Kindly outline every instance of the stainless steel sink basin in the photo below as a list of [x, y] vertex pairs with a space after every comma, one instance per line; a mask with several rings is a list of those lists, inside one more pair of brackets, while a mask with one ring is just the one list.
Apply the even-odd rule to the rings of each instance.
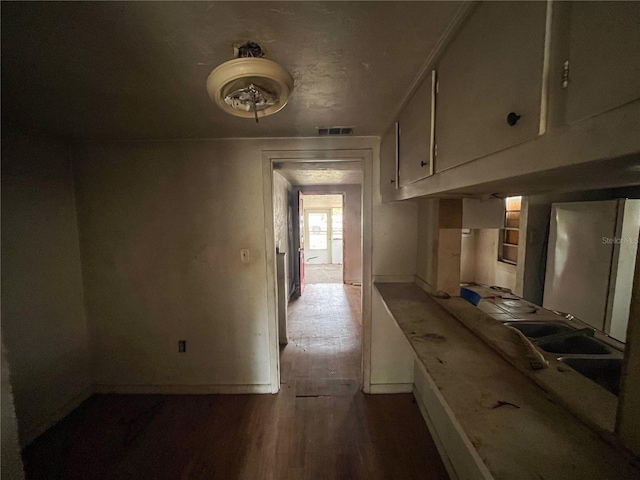
[[591, 380], [600, 385], [615, 395], [619, 395], [622, 359], [607, 358], [560, 358], [561, 361]]
[[527, 337], [533, 339], [539, 339], [539, 338], [557, 334], [570, 332], [575, 329], [561, 323], [543, 322], [525, 322], [522, 321], [518, 322], [510, 322], [505, 324], [522, 332]]
[[590, 354], [603, 355], [612, 353], [611, 349], [606, 346], [597, 340], [585, 335], [574, 336], [546, 341], [542, 338], [536, 341], [538, 346], [547, 352], [561, 354]]

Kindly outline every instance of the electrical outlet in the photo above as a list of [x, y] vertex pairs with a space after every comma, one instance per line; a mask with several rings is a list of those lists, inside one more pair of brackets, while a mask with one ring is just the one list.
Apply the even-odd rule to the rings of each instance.
[[184, 340], [180, 340], [178, 343], [178, 351], [181, 353], [185, 353], [186, 351], [186, 341]]
[[249, 263], [250, 259], [250, 256], [249, 249], [241, 249], [240, 252], [240, 258], [242, 263]]

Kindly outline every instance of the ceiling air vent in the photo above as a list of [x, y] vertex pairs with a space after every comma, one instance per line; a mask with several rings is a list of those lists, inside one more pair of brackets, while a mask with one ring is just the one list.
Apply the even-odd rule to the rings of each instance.
[[316, 127], [318, 131], [318, 134], [322, 136], [327, 135], [351, 135], [353, 132], [353, 127]]

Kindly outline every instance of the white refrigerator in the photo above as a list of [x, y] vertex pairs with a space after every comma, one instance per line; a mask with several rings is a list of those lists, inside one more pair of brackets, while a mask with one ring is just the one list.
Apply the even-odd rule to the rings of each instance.
[[570, 313], [579, 319], [621, 341], [625, 341], [628, 322], [640, 225], [640, 200], [620, 200], [552, 204], [545, 281], [543, 306], [548, 309]]

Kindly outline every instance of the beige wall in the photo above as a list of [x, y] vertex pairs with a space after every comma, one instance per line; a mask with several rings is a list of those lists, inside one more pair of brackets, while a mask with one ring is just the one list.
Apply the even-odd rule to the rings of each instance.
[[[256, 385], [269, 383], [268, 341], [266, 293], [265, 236], [260, 145], [256, 142], [213, 141], [209, 142], [156, 142], [75, 148], [74, 159], [78, 181], [78, 212], [88, 315], [96, 341], [97, 381], [100, 386], [175, 385]], [[250, 263], [240, 263], [240, 251], [243, 247], [250, 250]], [[186, 340], [186, 353], [178, 353], [178, 340]]]
[[289, 231], [288, 204], [289, 196], [292, 191], [292, 186], [283, 176], [274, 171], [273, 193], [274, 197], [274, 225], [276, 240], [276, 248], [282, 253], [289, 253]]
[[57, 140], [4, 134], [2, 145], [2, 336], [7, 349], [21, 444], [26, 444], [73, 408], [91, 392], [92, 376], [87, 327], [85, 316], [73, 181], [67, 146]]
[[[395, 281], [412, 281], [416, 273], [416, 262], [418, 239], [417, 229], [418, 207], [416, 202], [407, 201], [382, 204], [379, 183], [379, 154], [374, 159], [373, 213], [372, 248], [373, 256], [372, 275], [376, 282]], [[372, 328], [370, 390], [373, 393], [386, 393], [411, 391], [412, 387], [413, 370], [410, 359], [412, 354], [401, 331], [397, 327], [394, 320], [388, 313], [374, 288], [372, 303]]]
[[320, 209], [343, 208], [343, 195], [320, 195], [306, 194], [304, 200], [304, 205], [303, 207], [305, 210], [310, 209]]
[[418, 228], [418, 247], [417, 257], [416, 276], [435, 290], [437, 279], [438, 247], [439, 229], [439, 200], [435, 199], [428, 200], [419, 200]]
[[[348, 148], [372, 148], [374, 139], [342, 139], [238, 140], [153, 142], [103, 145], [77, 145], [73, 152], [78, 188], [78, 211], [88, 316], [94, 337], [99, 389], [117, 391], [270, 391], [269, 333], [267, 285], [266, 244], [262, 160], [263, 151]], [[240, 248], [250, 249], [250, 263], [240, 263]], [[186, 353], [178, 353], [178, 340], [186, 340]]]
[[379, 186], [374, 185], [373, 208], [373, 261], [372, 270], [374, 277], [393, 277], [414, 276], [416, 272], [418, 204], [412, 201], [383, 203], [380, 195]]
[[343, 229], [344, 244], [343, 249], [344, 279], [344, 283], [362, 283], [362, 190], [360, 185], [345, 185], [345, 191]]
[[516, 284], [516, 266], [497, 261], [499, 237], [499, 229], [478, 229], [472, 231], [475, 241], [466, 243], [467, 248], [474, 246], [476, 251], [472, 252], [467, 251], [465, 255], [475, 257], [474, 280], [476, 282], [492, 286], [495, 285], [511, 289], [515, 292]]
[[471, 283], [475, 282], [475, 273], [476, 241], [477, 235], [471, 230], [467, 233], [462, 233], [461, 244], [461, 264], [460, 279], [461, 283]]
[[6, 356], [4, 344], [2, 342], [1, 359], [1, 433], [1, 444], [0, 477], [7, 479], [16, 480], [24, 478], [24, 474], [21, 456], [19, 447], [17, 423], [15, 412], [13, 393], [11, 387], [8, 362]]

